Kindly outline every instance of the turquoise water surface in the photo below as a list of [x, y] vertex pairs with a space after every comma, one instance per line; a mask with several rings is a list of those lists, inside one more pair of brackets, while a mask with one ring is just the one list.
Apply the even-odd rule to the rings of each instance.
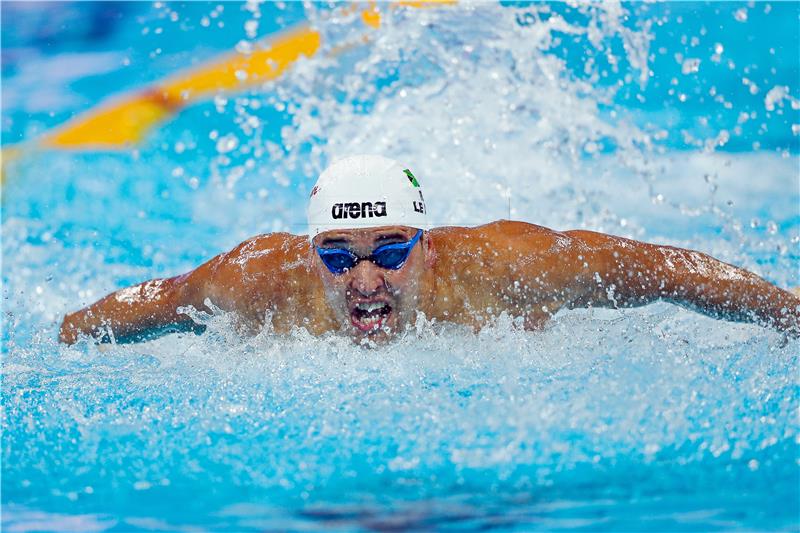
[[[365, 350], [334, 336], [314, 339], [301, 329], [287, 338], [265, 330], [254, 337], [239, 337], [225, 314], [196, 315], [208, 327], [205, 336], [173, 335], [140, 345], [59, 345], [55, 339], [62, 315], [121, 287], [156, 277], [177, 275], [259, 232], [304, 232], [304, 203], [319, 171], [334, 158], [351, 153], [380, 153], [407, 162], [422, 182], [434, 223], [471, 225], [507, 217], [561, 229], [584, 228], [705, 251], [785, 287], [800, 285], [800, 160], [800, 3], [737, 2], [578, 5], [480, 2], [422, 10], [381, 5], [383, 23], [370, 42], [336, 57], [303, 59], [283, 79], [242, 93], [221, 95], [185, 108], [127, 151], [28, 151], [6, 164], [2, 199], [2, 529], [10, 531], [491, 529], [506, 530], [797, 530], [800, 526], [800, 342], [754, 325], [719, 322], [661, 302], [641, 309], [563, 311], [540, 333], [520, 332], [505, 318], [479, 334], [422, 321], [387, 348]], [[2, 148], [29, 140], [99, 103], [305, 20], [332, 45], [364, 30], [359, 19], [334, 5], [287, 3], [2, 3]]]

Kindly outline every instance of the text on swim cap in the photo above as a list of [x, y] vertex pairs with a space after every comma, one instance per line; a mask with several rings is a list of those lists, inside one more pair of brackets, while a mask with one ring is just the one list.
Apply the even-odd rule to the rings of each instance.
[[415, 201], [413, 203], [414, 211], [423, 214], [426, 212], [424, 200], [421, 190], [418, 190], [419, 196], [420, 198], [419, 202]]
[[345, 219], [350, 218], [354, 219], [361, 218], [384, 217], [387, 216], [386, 201], [374, 202], [361, 202], [337, 203], [332, 206], [331, 214], [334, 219]]

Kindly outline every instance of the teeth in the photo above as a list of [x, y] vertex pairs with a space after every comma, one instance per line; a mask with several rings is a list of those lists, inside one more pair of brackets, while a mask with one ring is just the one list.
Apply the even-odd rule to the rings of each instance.
[[359, 310], [367, 312], [372, 312], [383, 308], [387, 305], [384, 303], [379, 303], [358, 303], [356, 306]]
[[383, 320], [382, 317], [378, 316], [373, 316], [369, 317], [366, 317], [360, 320], [359, 321], [363, 324], [369, 327], [373, 327], [377, 325], [379, 322]]

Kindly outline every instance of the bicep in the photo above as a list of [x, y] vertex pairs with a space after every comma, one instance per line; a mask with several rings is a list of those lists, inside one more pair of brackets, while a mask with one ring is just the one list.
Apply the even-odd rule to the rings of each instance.
[[666, 250], [678, 250], [605, 234], [582, 230], [565, 232], [573, 242], [573, 252], [570, 259], [575, 298], [571, 303], [571, 308], [591, 305], [605, 307], [628, 307], [644, 305], [662, 297], [670, 291], [674, 284], [674, 273], [664, 259]]
[[675, 285], [673, 273], [667, 271], [662, 247], [605, 234], [581, 230], [558, 232], [537, 226], [516, 224], [505, 227], [495, 235], [495, 248], [503, 257], [496, 258], [508, 266], [502, 278], [510, 280], [508, 289], [500, 292], [509, 293], [510, 301], [525, 308], [551, 314], [559, 309], [591, 306], [610, 307], [627, 307], [643, 305], [660, 298]]

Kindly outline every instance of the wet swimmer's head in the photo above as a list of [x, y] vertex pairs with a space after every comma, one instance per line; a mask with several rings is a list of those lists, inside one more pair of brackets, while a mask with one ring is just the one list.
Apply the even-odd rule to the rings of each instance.
[[327, 300], [343, 330], [351, 332], [357, 339], [385, 340], [414, 321], [420, 302], [424, 275], [432, 260], [429, 239], [423, 231], [427, 227], [426, 208], [420, 184], [410, 169], [393, 160], [381, 156], [364, 155], [349, 157], [336, 161], [321, 174], [311, 193], [307, 212], [314, 266], [324, 284]]

